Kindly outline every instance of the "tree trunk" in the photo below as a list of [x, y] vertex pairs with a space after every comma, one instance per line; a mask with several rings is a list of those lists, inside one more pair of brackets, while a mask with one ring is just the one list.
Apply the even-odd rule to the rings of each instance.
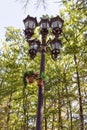
[[63, 75], [64, 73], [64, 82], [65, 86], [64, 87], [66, 91], [66, 93], [67, 105], [66, 110], [67, 108], [67, 120], [69, 120], [69, 110], [68, 105], [69, 107], [69, 100], [68, 93], [67, 84], [66, 77], [66, 73], [64, 71]]
[[80, 130], [84, 130], [84, 120], [83, 113], [82, 100], [81, 92], [80, 81], [78, 69], [77, 58], [75, 54], [74, 56], [74, 60], [76, 68], [77, 82], [78, 87], [79, 101], [80, 115], [79, 113], [80, 117]]
[[28, 130], [27, 127], [27, 116], [26, 113], [27, 115], [26, 104], [27, 106], [26, 101], [26, 95], [25, 90], [26, 86], [24, 84], [23, 89], [23, 113], [24, 117], [23, 126], [23, 130]]
[[55, 116], [53, 112], [52, 116], [53, 120], [52, 118], [52, 130], [54, 130], [54, 126]]
[[[67, 105], [68, 107], [67, 107], [67, 121], [70, 118], [70, 123], [71, 123], [71, 125], [70, 125], [70, 130], [72, 130], [73, 129], [73, 126], [72, 126], [72, 109], [71, 109], [71, 103], [70, 103], [70, 100], [68, 96], [68, 89], [67, 89], [67, 84], [66, 84], [66, 74], [64, 74], [65, 76], [64, 77], [65, 77], [65, 89], [66, 89], [66, 98], [67, 98]], [[69, 113], [71, 113], [69, 114]], [[70, 115], [70, 116], [69, 116]]]
[[9, 100], [7, 104], [7, 111], [8, 111], [7, 115], [7, 119], [6, 123], [7, 125], [7, 129], [5, 130], [9, 130], [9, 127], [10, 115], [11, 104], [12, 98], [12, 93], [9, 98]]
[[58, 87], [58, 122], [59, 126], [58, 130], [63, 130], [62, 122], [61, 111], [61, 103], [60, 94], [59, 85]]
[[73, 130], [72, 119], [72, 109], [70, 101], [69, 102], [70, 114], [70, 121], [71, 125], [70, 126], [70, 130]]
[[45, 130], [47, 130], [47, 118], [45, 116]]

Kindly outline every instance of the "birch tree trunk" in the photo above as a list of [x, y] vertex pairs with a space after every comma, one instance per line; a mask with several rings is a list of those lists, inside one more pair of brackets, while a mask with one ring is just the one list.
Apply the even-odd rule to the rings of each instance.
[[77, 59], [76, 55], [74, 55], [74, 60], [76, 68], [76, 72], [77, 80], [78, 91], [79, 97], [79, 107], [80, 111], [79, 116], [80, 114], [80, 130], [84, 130], [84, 120], [83, 113], [82, 100], [81, 90], [80, 81], [78, 68]]

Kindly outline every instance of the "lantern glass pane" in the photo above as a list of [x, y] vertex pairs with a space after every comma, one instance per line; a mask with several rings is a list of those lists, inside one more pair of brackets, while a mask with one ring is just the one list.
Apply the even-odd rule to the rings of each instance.
[[36, 43], [34, 46], [35, 51], [36, 49], [37, 51], [38, 46]]
[[56, 20], [54, 23], [53, 21], [51, 27], [54, 28], [58, 27], [58, 22]]
[[34, 29], [36, 24], [34, 23], [36, 22], [30, 21], [29, 22], [29, 28]]
[[58, 21], [58, 24], [59, 28], [62, 28], [62, 22], [60, 21]]
[[47, 24], [46, 23], [42, 23], [42, 28], [46, 28]]
[[53, 51], [55, 48], [55, 44], [53, 42], [52, 47]]
[[34, 47], [34, 45], [30, 45], [30, 49], [33, 49]]
[[23, 24], [25, 25], [25, 29], [29, 28], [28, 27], [28, 21], [27, 21]]
[[57, 42], [55, 43], [56, 49], [61, 49], [61, 43], [60, 42]]
[[47, 23], [47, 28], [49, 28], [49, 23]]
[[41, 28], [44, 29], [50, 28], [49, 27], [49, 23], [47, 22], [42, 22], [41, 24]]
[[59, 43], [56, 42], [55, 44], [55, 48], [58, 49], [59, 49]]
[[41, 28], [47, 28], [47, 24], [46, 23], [42, 23], [41, 26]]
[[37, 50], [38, 46], [37, 44], [33, 43], [30, 44], [30, 49], [34, 49]]

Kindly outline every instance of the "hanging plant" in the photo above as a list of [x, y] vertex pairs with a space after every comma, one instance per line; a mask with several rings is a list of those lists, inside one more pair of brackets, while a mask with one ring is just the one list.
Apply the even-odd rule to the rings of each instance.
[[27, 71], [26, 74], [26, 81], [29, 83], [33, 83], [34, 82], [34, 78], [33, 71]]
[[40, 87], [42, 87], [44, 84], [44, 82], [40, 77], [37, 81], [37, 85]]
[[39, 77], [38, 76], [38, 73], [33, 71], [33, 70], [29, 71], [26, 71], [25, 74], [26, 81], [29, 83], [33, 83], [35, 78]]
[[40, 77], [43, 81], [46, 81], [48, 77], [47, 76], [45, 73], [42, 73]]
[[37, 84], [39, 87], [44, 85], [44, 81], [48, 80], [47, 79], [47, 75], [44, 73], [43, 72], [39, 78], [38, 77]]
[[27, 79], [28, 83], [33, 83], [34, 82], [34, 78], [33, 75], [29, 76]]

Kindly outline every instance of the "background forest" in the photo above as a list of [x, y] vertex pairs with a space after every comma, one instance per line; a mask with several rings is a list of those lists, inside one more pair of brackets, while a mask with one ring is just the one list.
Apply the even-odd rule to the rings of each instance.
[[[60, 56], [57, 61], [53, 61], [49, 53], [46, 54], [45, 72], [48, 77], [45, 83], [44, 107], [43, 130], [87, 130], [87, 2], [79, 0], [78, 2], [74, 2], [74, 0], [62, 0], [64, 8], [60, 11], [60, 15], [64, 21], [63, 31], [61, 37], [62, 43], [62, 48]], [[23, 31], [14, 27], [6, 27], [5, 41], [2, 42], [3, 46], [0, 52], [0, 130], [35, 130], [36, 120], [37, 103], [38, 87], [36, 82], [29, 84], [25, 87], [23, 80], [23, 76], [26, 70], [27, 71], [33, 70], [39, 73], [40, 69], [40, 54], [37, 55], [34, 60], [30, 60], [28, 53], [29, 46], [25, 40], [24, 36]], [[37, 31], [36, 38], [38, 34]]]

